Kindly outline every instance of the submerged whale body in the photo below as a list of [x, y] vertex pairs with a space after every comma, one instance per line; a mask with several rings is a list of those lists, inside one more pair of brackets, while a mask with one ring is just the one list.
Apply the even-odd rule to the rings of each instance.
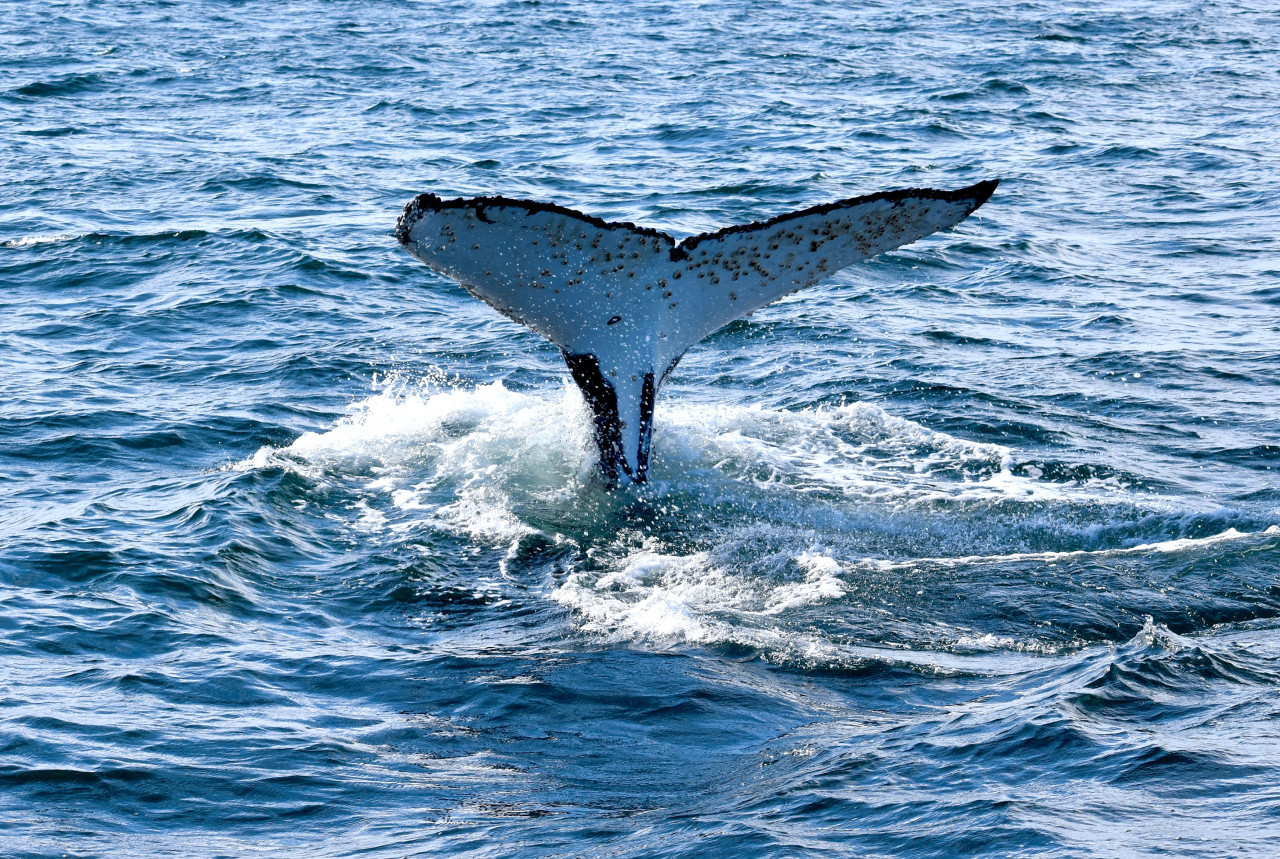
[[408, 252], [504, 314], [538, 332], [560, 347], [573, 377], [592, 410], [601, 471], [607, 485], [645, 481], [649, 464], [655, 399], [662, 383], [688, 348], [726, 324], [799, 289], [816, 284], [845, 267], [955, 225], [988, 200], [999, 182], [994, 179], [956, 190], [906, 189], [852, 198], [677, 241], [664, 232], [627, 223], [612, 223], [556, 205], [496, 197], [444, 200], [432, 194], [421, 194], [404, 206], [395, 235]]

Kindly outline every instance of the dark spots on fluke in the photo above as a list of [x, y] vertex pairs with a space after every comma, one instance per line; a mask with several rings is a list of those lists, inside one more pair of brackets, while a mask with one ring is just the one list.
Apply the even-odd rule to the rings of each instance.
[[576, 210], [554, 204], [499, 196], [485, 196], [445, 200], [432, 193], [422, 193], [406, 204], [397, 222], [396, 237], [403, 246], [409, 243], [409, 232], [413, 224], [423, 212], [470, 208], [475, 211], [479, 219], [488, 223], [493, 223], [482, 215], [486, 207], [508, 206], [523, 209], [529, 214], [548, 212], [571, 217], [601, 229], [624, 229], [643, 235], [661, 238], [674, 242], [669, 235], [659, 230], [638, 226], [629, 222], [609, 222]]
[[808, 216], [825, 214], [841, 209], [883, 200], [898, 204], [907, 199], [934, 199], [952, 202], [971, 201], [973, 211], [980, 207], [991, 197], [1001, 181], [993, 178], [958, 190], [943, 190], [918, 188], [897, 190], [853, 197], [784, 214], [762, 221], [728, 227], [689, 238], [680, 244], [679, 248], [685, 252], [691, 251], [704, 241], [724, 236], [761, 230], [792, 220]]
[[910, 198], [971, 202], [971, 212], [985, 204], [999, 185], [1000, 179], [993, 179], [955, 190], [945, 190], [921, 188], [903, 189], [852, 197], [787, 213], [764, 220], [728, 227], [690, 237], [679, 243], [662, 230], [638, 226], [630, 222], [609, 222], [583, 212], [554, 204], [499, 196], [485, 196], [445, 200], [432, 193], [422, 193], [407, 203], [397, 222], [396, 237], [402, 245], [408, 245], [411, 226], [424, 211], [472, 208], [480, 220], [491, 222], [482, 214], [485, 206], [510, 206], [524, 209], [528, 213], [549, 212], [573, 218], [602, 229], [622, 229], [668, 241], [671, 245], [669, 255], [672, 262], [689, 260], [689, 252], [706, 240], [734, 234], [756, 231], [802, 217], [825, 214], [840, 209], [881, 200], [897, 203]]

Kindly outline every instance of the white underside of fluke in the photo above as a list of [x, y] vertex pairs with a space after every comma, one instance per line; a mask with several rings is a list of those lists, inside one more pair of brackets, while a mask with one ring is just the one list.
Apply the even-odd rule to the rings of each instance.
[[396, 235], [411, 254], [511, 318], [542, 334], [562, 349], [596, 416], [596, 434], [606, 478], [616, 482], [644, 480], [654, 397], [666, 373], [689, 347], [729, 322], [849, 266], [958, 223], [988, 199], [997, 184], [993, 180], [956, 191], [921, 189], [889, 192], [808, 209], [759, 223], [692, 237], [680, 243], [660, 231], [604, 221], [557, 206], [495, 197], [445, 201], [426, 193], [406, 205]]

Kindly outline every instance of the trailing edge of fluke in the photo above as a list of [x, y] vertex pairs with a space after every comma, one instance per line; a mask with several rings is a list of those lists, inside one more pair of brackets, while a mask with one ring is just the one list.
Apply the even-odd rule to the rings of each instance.
[[601, 471], [607, 485], [645, 481], [649, 463], [655, 398], [664, 380], [688, 348], [724, 325], [786, 295], [815, 284], [846, 267], [957, 224], [988, 200], [999, 182], [991, 179], [959, 190], [905, 189], [852, 198], [676, 241], [664, 232], [627, 223], [612, 223], [557, 205], [497, 197], [444, 200], [428, 192], [407, 203], [399, 219], [395, 235], [409, 253], [507, 316], [540, 333], [561, 348], [572, 375], [592, 410]]

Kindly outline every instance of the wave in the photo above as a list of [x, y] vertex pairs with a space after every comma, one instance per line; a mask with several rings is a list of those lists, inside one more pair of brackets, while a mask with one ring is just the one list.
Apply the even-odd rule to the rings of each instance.
[[30, 97], [46, 97], [72, 95], [96, 89], [107, 83], [107, 76], [96, 73], [71, 73], [47, 80], [34, 81], [11, 89], [10, 92], [16, 95]]
[[0, 247], [15, 249], [78, 242], [85, 242], [100, 246], [117, 246], [125, 248], [156, 243], [183, 242], [201, 240], [212, 237], [217, 239], [257, 243], [271, 239], [269, 234], [256, 228], [227, 227], [223, 228], [211, 227], [207, 229], [192, 228], [172, 229], [142, 233], [91, 232], [87, 233], [66, 233], [33, 235], [0, 242]]

